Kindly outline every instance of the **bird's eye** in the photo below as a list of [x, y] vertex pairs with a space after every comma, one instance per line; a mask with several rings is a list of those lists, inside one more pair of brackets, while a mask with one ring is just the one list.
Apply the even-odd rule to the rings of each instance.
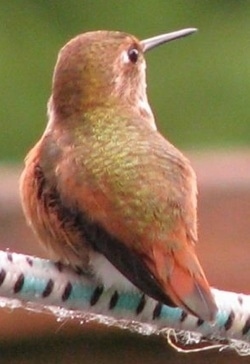
[[133, 47], [132, 49], [131, 47], [128, 51], [128, 56], [130, 61], [135, 64], [137, 61], [139, 57], [139, 53], [138, 49], [137, 49]]

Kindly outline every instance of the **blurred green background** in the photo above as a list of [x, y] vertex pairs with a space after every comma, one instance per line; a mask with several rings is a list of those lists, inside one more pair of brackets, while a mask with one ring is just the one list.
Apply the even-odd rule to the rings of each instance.
[[0, 79], [1, 97], [0, 120], [0, 160], [18, 162], [22, 160], [27, 151], [40, 136], [46, 124], [46, 104], [50, 93], [52, 72], [59, 49], [72, 37], [82, 32], [97, 29], [109, 29], [126, 31], [143, 38], [186, 27], [198, 27], [200, 32], [192, 36], [159, 48], [147, 54], [148, 92], [151, 105], [155, 113], [159, 127], [169, 139], [181, 148], [187, 149], [241, 146], [249, 146], [250, 126], [250, 106], [248, 100], [250, 92], [250, 2], [238, 0], [203, 1], [193, 0], [149, 0], [145, 1], [103, 0], [96, 1], [86, 0], [57, 1], [43, 0], [1, 1], [0, 8]]

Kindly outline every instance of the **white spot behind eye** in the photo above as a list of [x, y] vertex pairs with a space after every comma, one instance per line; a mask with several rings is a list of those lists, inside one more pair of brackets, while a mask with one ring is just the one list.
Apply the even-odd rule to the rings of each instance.
[[121, 58], [122, 62], [126, 64], [129, 63], [130, 63], [130, 58], [129, 60], [128, 54], [126, 50], [124, 50], [121, 54]]

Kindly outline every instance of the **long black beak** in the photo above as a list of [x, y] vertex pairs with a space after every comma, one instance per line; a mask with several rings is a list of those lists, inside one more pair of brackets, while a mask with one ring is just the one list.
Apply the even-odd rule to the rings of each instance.
[[150, 50], [159, 45], [187, 36], [197, 31], [197, 29], [195, 28], [186, 28], [188, 29], [184, 29], [165, 34], [160, 35], [144, 40], [141, 41], [140, 44], [144, 53], [149, 50]]

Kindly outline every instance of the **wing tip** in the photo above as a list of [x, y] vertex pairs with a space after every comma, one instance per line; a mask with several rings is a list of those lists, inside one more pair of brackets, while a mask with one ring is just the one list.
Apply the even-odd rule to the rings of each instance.
[[188, 306], [195, 314], [197, 316], [203, 320], [207, 322], [214, 322], [218, 311], [218, 309], [213, 296], [210, 288], [206, 280], [202, 279], [201, 281], [199, 280], [194, 280], [194, 288], [192, 293], [191, 294], [190, 304]]

